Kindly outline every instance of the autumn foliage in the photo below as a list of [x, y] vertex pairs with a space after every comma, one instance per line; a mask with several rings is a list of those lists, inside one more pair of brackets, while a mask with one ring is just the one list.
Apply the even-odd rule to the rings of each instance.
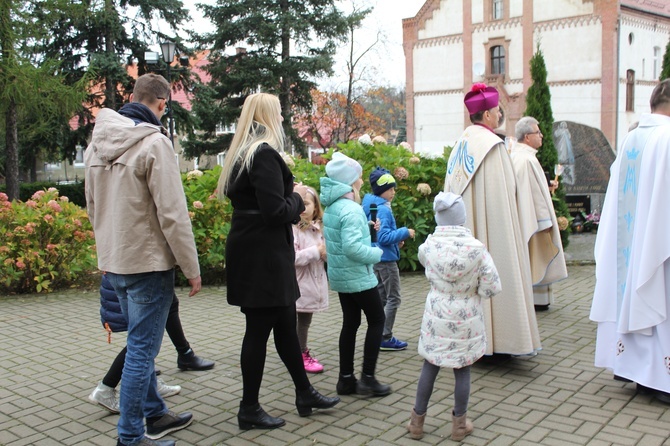
[[347, 110], [346, 103], [346, 95], [334, 92], [324, 92], [314, 89], [312, 93], [313, 106], [310, 110], [297, 113], [294, 118], [294, 127], [298, 132], [299, 137], [305, 140], [307, 144], [314, 147], [329, 148], [333, 147], [338, 143], [348, 141], [366, 133], [372, 135], [383, 135], [385, 128], [382, 119], [368, 111], [360, 103], [353, 103], [351, 107], [351, 118], [349, 122], [349, 129], [345, 130], [345, 118]]

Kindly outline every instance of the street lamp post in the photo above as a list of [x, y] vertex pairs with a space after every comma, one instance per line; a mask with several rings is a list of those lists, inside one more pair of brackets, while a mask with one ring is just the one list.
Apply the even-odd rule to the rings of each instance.
[[175, 43], [168, 40], [160, 43], [163, 60], [167, 65], [167, 79], [170, 86], [170, 90], [168, 100], [168, 111], [169, 131], [170, 139], [174, 149], [174, 125], [172, 101], [172, 90], [171, 69], [171, 65], [174, 59], [176, 47]]

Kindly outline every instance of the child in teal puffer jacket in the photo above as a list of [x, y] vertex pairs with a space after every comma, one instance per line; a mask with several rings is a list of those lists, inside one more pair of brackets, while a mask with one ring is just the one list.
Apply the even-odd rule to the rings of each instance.
[[[390, 386], [379, 383], [375, 377], [375, 372], [385, 319], [383, 307], [377, 291], [377, 279], [373, 270], [373, 265], [381, 260], [382, 249], [371, 246], [371, 238], [367, 219], [360, 204], [359, 192], [363, 183], [361, 166], [358, 162], [336, 151], [326, 166], [327, 177], [320, 178], [321, 190], [320, 197], [322, 204], [326, 207], [323, 219], [324, 233], [328, 262], [328, 275], [331, 288], [338, 293], [343, 315], [343, 324], [339, 340], [340, 362], [340, 373], [336, 392], [341, 395], [356, 393], [362, 395], [384, 396], [391, 393]], [[368, 325], [364, 348], [364, 355], [361, 379], [357, 381], [354, 375], [354, 359], [356, 334], [361, 322], [361, 309], [365, 314]]]

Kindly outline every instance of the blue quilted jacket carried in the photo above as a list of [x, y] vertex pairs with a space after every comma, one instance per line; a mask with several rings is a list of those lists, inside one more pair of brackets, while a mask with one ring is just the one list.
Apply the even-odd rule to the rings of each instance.
[[107, 322], [113, 332], [120, 332], [127, 331], [127, 322], [123, 314], [115, 291], [105, 275], [103, 275], [100, 287], [100, 301], [101, 305], [100, 309], [101, 321], [104, 327]]
[[323, 230], [326, 243], [328, 274], [331, 289], [338, 292], [347, 293], [355, 293], [376, 287], [378, 282], [372, 266], [380, 261], [382, 253], [380, 248], [371, 246], [370, 232], [366, 217], [361, 206], [354, 201], [342, 196], [353, 191], [351, 186], [333, 180], [324, 176], [320, 181], [321, 186], [320, 199], [325, 208], [323, 219]]

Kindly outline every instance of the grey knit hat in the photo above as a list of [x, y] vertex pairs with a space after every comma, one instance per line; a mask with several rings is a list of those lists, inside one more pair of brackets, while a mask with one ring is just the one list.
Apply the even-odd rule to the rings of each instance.
[[433, 207], [435, 214], [435, 219], [438, 226], [453, 226], [464, 225], [466, 221], [466, 210], [461, 196], [450, 192], [441, 192], [435, 197]]

